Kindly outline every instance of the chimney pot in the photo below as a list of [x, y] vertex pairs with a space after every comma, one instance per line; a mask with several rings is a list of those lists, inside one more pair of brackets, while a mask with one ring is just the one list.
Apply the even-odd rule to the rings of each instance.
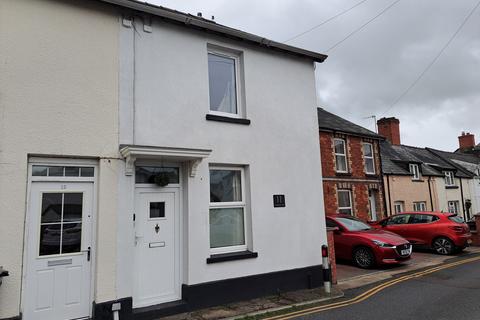
[[400, 125], [399, 127], [400, 122], [397, 118], [393, 117], [385, 118], [386, 117], [379, 119], [377, 122], [378, 129], [378, 133], [383, 136], [394, 145], [399, 145], [401, 144], [400, 137]]
[[198, 12], [197, 15], [198, 17], [202, 17], [202, 13], [200, 12]]

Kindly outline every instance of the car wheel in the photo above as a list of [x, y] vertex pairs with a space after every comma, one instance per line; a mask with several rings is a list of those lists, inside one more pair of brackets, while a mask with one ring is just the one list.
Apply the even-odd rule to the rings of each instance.
[[453, 243], [450, 239], [443, 237], [439, 237], [434, 240], [432, 245], [434, 250], [439, 254], [444, 255], [449, 255], [453, 253], [455, 249], [455, 247]]
[[373, 267], [375, 264], [375, 259], [374, 255], [370, 249], [366, 247], [361, 247], [354, 250], [353, 255], [353, 260], [355, 264], [361, 268], [365, 268], [365, 269]]

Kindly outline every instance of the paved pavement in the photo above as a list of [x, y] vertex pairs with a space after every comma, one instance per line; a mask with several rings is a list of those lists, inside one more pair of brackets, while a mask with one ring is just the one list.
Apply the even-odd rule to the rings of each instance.
[[[332, 309], [315, 314], [294, 318], [296, 319], [361, 320], [365, 319], [372, 320], [421, 320], [476, 320], [480, 319], [480, 305], [478, 301], [480, 294], [480, 260], [434, 272], [420, 277], [407, 280], [386, 288], [382, 291], [361, 302], [336, 309]], [[345, 291], [346, 299], [354, 297], [363, 292], [365, 288], [358, 288]]]
[[[408, 262], [398, 266], [393, 266], [367, 270], [361, 269], [348, 264], [340, 264], [337, 266], [338, 278], [338, 285], [334, 287], [331, 295], [325, 295], [323, 288], [296, 291], [273, 296], [266, 297], [199, 310], [193, 312], [180, 314], [164, 318], [161, 320], [198, 320], [237, 319], [249, 314], [249, 319], [262, 318], [261, 314], [267, 312], [279, 312], [283, 313], [293, 307], [298, 307], [313, 304], [328, 304], [327, 300], [342, 297], [345, 290], [350, 297], [358, 294], [375, 283], [385, 280], [390, 279], [396, 275], [419, 269], [438, 265], [448, 260], [470, 255], [480, 253], [480, 247], [467, 248], [464, 253], [453, 256], [442, 256], [429, 252], [414, 252], [412, 259]], [[349, 315], [347, 319], [365, 319], [363, 318], [355, 318]], [[408, 295], [416, 297], [416, 293], [409, 292]], [[480, 291], [472, 294], [480, 297]], [[480, 319], [480, 312], [478, 312], [476, 319]], [[480, 277], [480, 270], [475, 274]], [[385, 306], [389, 306], [388, 302]], [[320, 317], [317, 319], [325, 319]]]
[[398, 274], [424, 268], [430, 266], [440, 264], [450, 259], [457, 257], [465, 256], [476, 253], [480, 253], [480, 247], [469, 247], [461, 253], [451, 256], [445, 256], [439, 255], [427, 250], [418, 251], [414, 251], [410, 260], [399, 265], [378, 267], [373, 269], [362, 269], [346, 262], [338, 263], [337, 261], [337, 274], [338, 288], [342, 290], [346, 290], [363, 286], [390, 278]]
[[187, 313], [184, 313], [162, 318], [162, 320], [207, 320], [230, 319], [236, 319], [248, 315], [252, 316], [256, 314], [261, 314], [267, 312], [274, 312], [284, 310], [289, 310], [292, 308], [304, 306], [305, 304], [320, 303], [343, 297], [343, 292], [334, 287], [330, 294], [326, 294], [323, 287], [309, 290], [301, 290], [283, 293], [281, 294], [228, 304], [210, 308], [203, 309]]

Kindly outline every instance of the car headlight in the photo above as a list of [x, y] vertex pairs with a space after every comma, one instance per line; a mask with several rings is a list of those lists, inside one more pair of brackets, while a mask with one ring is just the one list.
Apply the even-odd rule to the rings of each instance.
[[372, 240], [374, 244], [378, 245], [379, 247], [394, 248], [395, 246], [391, 244], [377, 240]]

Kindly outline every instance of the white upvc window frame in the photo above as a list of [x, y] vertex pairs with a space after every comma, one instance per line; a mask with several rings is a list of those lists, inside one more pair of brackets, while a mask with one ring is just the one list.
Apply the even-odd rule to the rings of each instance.
[[444, 175], [445, 175], [444, 179], [446, 187], [447, 186], [454, 186], [456, 185], [455, 180], [454, 172], [452, 171], [444, 171]]
[[427, 208], [426, 201], [417, 201], [413, 202], [413, 211], [420, 212], [426, 212], [427, 210]]
[[[340, 210], [350, 210], [350, 215], [353, 216], [354, 216], [353, 208], [353, 204], [352, 191], [348, 189], [339, 189], [337, 190], [338, 208], [338, 213], [341, 213]], [[346, 207], [341, 207], [340, 204], [340, 193], [344, 193], [343, 192], [347, 193], [349, 198], [350, 206]]]
[[233, 59], [235, 66], [235, 79], [236, 101], [236, 108], [237, 113], [233, 113], [211, 110], [210, 98], [210, 94], [208, 94], [208, 113], [214, 115], [233, 118], [243, 118], [245, 117], [242, 104], [243, 102], [242, 98], [241, 75], [241, 60], [240, 53], [236, 53], [227, 49], [220, 48], [216, 46], [208, 46], [207, 55], [207, 82], [209, 86], [209, 80], [208, 75], [209, 70], [208, 61], [208, 57], [210, 54], [226, 58]]
[[[362, 150], [365, 146], [369, 146], [371, 150], [371, 156], [366, 156], [365, 151], [363, 149], [364, 160], [365, 161], [364, 166], [364, 170], [366, 174], [374, 174], [376, 173], [375, 162], [374, 148], [372, 143], [364, 142], [362, 145]], [[371, 172], [367, 171], [367, 160], [371, 160], [372, 164], [373, 171]]]
[[457, 200], [450, 200], [452, 201], [448, 201], [447, 204], [448, 211], [449, 213], [458, 214], [460, 213], [460, 202]]
[[[209, 174], [211, 170], [223, 170], [240, 171], [241, 183], [241, 197], [242, 201], [222, 202], [209, 202], [209, 209], [234, 208], [243, 208], [244, 244], [242, 245], [231, 246], [212, 248], [210, 246], [210, 254], [217, 254], [237, 252], [248, 251], [248, 239], [247, 228], [249, 228], [249, 221], [247, 218], [247, 206], [245, 188], [246, 181], [245, 180], [245, 171], [244, 167], [238, 166], [215, 166], [213, 165], [209, 167]], [[210, 210], [209, 212], [209, 240], [210, 238]], [[210, 189], [210, 181], [209, 183], [209, 191]]]
[[421, 179], [420, 168], [418, 164], [410, 163], [409, 166], [409, 170], [412, 175], [412, 180], [419, 180]]
[[395, 201], [394, 204], [394, 213], [397, 214], [403, 212], [404, 212], [404, 201]]
[[[348, 165], [347, 152], [346, 143], [347, 145], [346, 139], [338, 138], [334, 138], [333, 141], [333, 145], [335, 160], [335, 171], [339, 173], [348, 173]], [[345, 165], [345, 170], [339, 170], [337, 166], [337, 157], [343, 157]], [[335, 145], [336, 141], [341, 141], [343, 144], [343, 153], [337, 153], [336, 150]]]

